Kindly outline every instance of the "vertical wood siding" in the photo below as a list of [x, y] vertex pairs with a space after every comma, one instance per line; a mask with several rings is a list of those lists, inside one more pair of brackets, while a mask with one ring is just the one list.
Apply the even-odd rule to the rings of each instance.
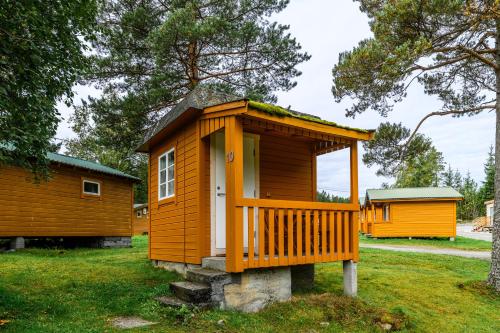
[[[152, 148], [150, 166], [151, 170], [150, 177], [150, 198], [151, 232], [150, 236], [151, 250], [150, 259], [176, 262], [201, 263], [200, 250], [200, 213], [198, 189], [199, 174], [198, 151], [199, 140], [197, 128], [197, 122], [193, 122], [176, 132], [157, 146]], [[172, 148], [175, 147], [175, 196], [171, 199], [158, 201], [158, 157]]]
[[[53, 179], [37, 184], [32, 183], [31, 174], [17, 167], [0, 167], [0, 206], [2, 210], [0, 217], [0, 236], [115, 236], [131, 236], [132, 206], [132, 183], [128, 180], [95, 173], [85, 170], [63, 166], [51, 165]], [[81, 177], [102, 181], [101, 198], [81, 198]]]

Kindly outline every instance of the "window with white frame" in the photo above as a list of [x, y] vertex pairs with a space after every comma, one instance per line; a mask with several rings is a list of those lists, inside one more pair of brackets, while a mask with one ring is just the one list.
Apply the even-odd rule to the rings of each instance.
[[387, 204], [383, 206], [383, 221], [389, 221], [390, 219], [390, 214], [389, 216], [390, 210], [390, 206]]
[[100, 196], [100, 183], [96, 181], [84, 180], [83, 181], [83, 193], [87, 195], [91, 195]]
[[159, 179], [158, 183], [159, 189], [158, 188], [159, 196], [159, 200], [167, 198], [173, 197], [175, 193], [175, 152], [173, 148], [167, 152], [159, 157]]

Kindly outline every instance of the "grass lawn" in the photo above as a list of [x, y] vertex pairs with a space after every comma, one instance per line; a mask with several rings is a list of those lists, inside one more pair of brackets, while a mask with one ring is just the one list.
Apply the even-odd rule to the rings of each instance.
[[360, 235], [360, 243], [365, 244], [397, 245], [412, 246], [424, 246], [444, 248], [450, 248], [462, 250], [483, 251], [491, 251], [492, 247], [492, 243], [487, 241], [473, 239], [457, 236], [455, 241], [451, 241], [447, 238], [412, 238], [411, 240], [407, 238], [376, 238], [378, 239], [369, 238], [364, 235]]
[[[118, 316], [137, 316], [159, 322], [156, 326], [125, 332], [308, 332], [375, 332], [380, 330], [376, 322], [396, 320], [403, 326], [402, 332], [500, 332], [498, 313], [500, 306], [500, 296], [487, 288], [480, 281], [486, 278], [489, 266], [485, 261], [453, 257], [362, 249], [359, 267], [359, 299], [353, 300], [342, 296], [342, 272], [340, 263], [317, 265], [316, 276], [317, 283], [313, 292], [295, 295], [291, 302], [276, 304], [257, 314], [246, 314], [216, 310], [205, 311], [171, 310], [162, 307], [152, 300], [154, 296], [168, 294], [168, 282], [179, 279], [177, 275], [152, 267], [146, 256], [146, 237], [134, 238], [133, 249], [102, 249], [52, 250], [30, 249], [17, 252], [0, 254], [0, 320], [10, 321], [0, 327], [0, 332], [116, 332], [109, 320]], [[216, 324], [221, 318], [225, 325]]]

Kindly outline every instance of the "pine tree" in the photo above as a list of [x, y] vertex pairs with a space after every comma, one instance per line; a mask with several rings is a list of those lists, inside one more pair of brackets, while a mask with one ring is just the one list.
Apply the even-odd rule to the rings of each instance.
[[494, 198], [494, 194], [495, 166], [495, 158], [494, 153], [493, 146], [491, 146], [489, 151], [487, 160], [484, 166], [485, 179], [482, 184], [480, 191], [481, 200], [484, 201], [492, 200]]
[[134, 150], [139, 144], [148, 128], [198, 85], [202, 83], [229, 92], [240, 94], [257, 100], [276, 101], [274, 92], [278, 90], [289, 90], [296, 85], [295, 78], [302, 74], [295, 67], [311, 57], [300, 50], [301, 46], [289, 33], [289, 27], [269, 20], [270, 16], [283, 10], [288, 5], [289, 0], [180, 0], [146, 0], [142, 1], [124, 0], [105, 0], [98, 19], [100, 32], [93, 44], [96, 54], [92, 56], [93, 69], [88, 73], [86, 83], [96, 83], [103, 91], [101, 98], [90, 98], [81, 107], [77, 108], [72, 119], [72, 128], [78, 137], [68, 143], [68, 150], [73, 155], [101, 162], [105, 160], [112, 166], [135, 175], [143, 172], [147, 162], [134, 154]]

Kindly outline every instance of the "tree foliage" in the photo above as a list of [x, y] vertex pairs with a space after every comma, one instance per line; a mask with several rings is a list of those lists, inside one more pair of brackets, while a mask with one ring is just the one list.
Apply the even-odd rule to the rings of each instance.
[[[495, 111], [497, 119], [496, 146], [495, 154], [497, 158], [495, 179], [496, 203], [500, 202], [500, 164], [498, 159], [500, 155], [500, 100], [496, 98], [500, 91], [500, 2], [496, 0], [355, 0], [360, 3], [360, 9], [369, 16], [373, 37], [361, 41], [352, 50], [341, 53], [338, 62], [333, 69], [333, 83], [332, 92], [337, 101], [348, 99], [353, 101], [352, 107], [346, 110], [348, 116], [354, 116], [367, 110], [373, 110], [384, 116], [393, 110], [394, 104], [405, 98], [409, 87], [417, 82], [423, 86], [425, 93], [434, 96], [441, 101], [441, 108], [426, 115], [418, 124], [402, 147], [403, 151], [409, 149], [409, 144], [424, 121], [430, 117], [441, 116], [471, 116], [486, 110]], [[500, 291], [500, 210], [495, 207], [493, 236], [492, 264], [488, 282]]]
[[55, 135], [59, 119], [55, 103], [63, 98], [70, 104], [72, 94], [71, 88], [86, 64], [84, 53], [86, 42], [92, 38], [97, 6], [94, 0], [63, 1], [59, 0], [47, 1], [36, 0], [32, 1], [22, 1], [2, 0], [0, 4], [0, 163], [14, 164], [32, 170], [37, 178], [47, 176], [48, 172], [46, 154], [51, 148], [50, 140]]
[[269, 16], [284, 10], [289, 0], [183, 0], [147, 0], [143, 1], [121, 0], [105, 0], [98, 20], [101, 30], [93, 45], [96, 52], [91, 58], [93, 66], [87, 77], [87, 82], [97, 84], [102, 90], [101, 98], [91, 98], [77, 109], [73, 118], [73, 129], [79, 137], [68, 144], [69, 152], [77, 156], [98, 161], [107, 158], [114, 167], [135, 174], [145, 165], [143, 160], [134, 155], [134, 150], [141, 141], [146, 130], [198, 84], [211, 85], [222, 90], [247, 96], [257, 100], [275, 101], [275, 90], [289, 90], [296, 85], [295, 78], [301, 74], [295, 67], [311, 57], [301, 51], [301, 46], [288, 32], [289, 27], [269, 21]]
[[322, 202], [342, 203], [349, 203], [350, 199], [348, 198], [335, 195], [329, 193], [324, 190], [320, 191], [317, 191], [317, 201]]
[[494, 199], [495, 189], [495, 158], [493, 149], [492, 145], [488, 154], [488, 157], [484, 165], [485, 178], [482, 184], [480, 191], [481, 201], [488, 201]]

